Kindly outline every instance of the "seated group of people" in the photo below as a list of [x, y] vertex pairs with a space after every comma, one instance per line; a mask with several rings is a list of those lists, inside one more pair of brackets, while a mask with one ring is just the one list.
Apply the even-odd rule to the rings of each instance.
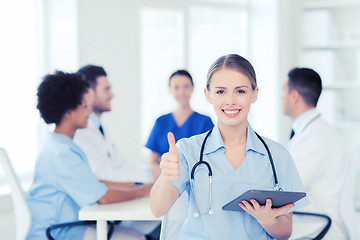
[[[177, 139], [205, 132], [213, 127], [212, 119], [191, 110], [189, 103], [193, 87], [191, 75], [185, 70], [176, 71], [170, 78], [169, 83], [170, 89], [178, 101], [178, 106], [174, 113], [160, 117], [157, 121], [146, 145], [152, 152], [151, 158], [152, 162], [150, 171], [147, 166], [132, 161], [123, 155], [116, 143], [112, 139], [109, 131], [101, 124], [101, 115], [111, 110], [111, 101], [114, 96], [105, 71], [101, 66], [87, 65], [79, 69], [77, 73], [66, 73], [58, 71], [53, 74], [46, 75], [38, 88], [38, 103], [37, 107], [44, 121], [49, 124], [55, 124], [55, 131], [47, 136], [37, 158], [33, 184], [27, 201], [32, 213], [32, 226], [27, 239], [44, 239], [46, 228], [53, 224], [77, 221], [77, 213], [83, 206], [95, 203], [106, 203], [117, 202], [149, 195], [153, 182], [161, 173], [158, 163], [163, 150], [167, 147], [161, 139], [169, 131], [176, 132]], [[144, 223], [138, 222], [123, 222], [115, 227], [112, 239], [142, 239], [160, 224], [156, 222]], [[52, 235], [57, 239], [91, 239], [91, 235], [95, 235], [94, 227], [77, 226], [53, 231]]]
[[[246, 59], [234, 54], [221, 59], [221, 65], [213, 65], [209, 71], [207, 86], [205, 92], [207, 99], [213, 105], [219, 123], [215, 126], [209, 117], [196, 112], [189, 105], [194, 86], [191, 75], [185, 70], [177, 70], [169, 78], [170, 91], [177, 103], [176, 109], [171, 113], [162, 116], [157, 119], [146, 144], [151, 151], [151, 170], [141, 164], [133, 162], [123, 155], [111, 137], [110, 131], [102, 125], [101, 115], [111, 110], [111, 101], [114, 96], [105, 70], [101, 66], [87, 65], [79, 69], [77, 73], [56, 72], [45, 76], [37, 91], [38, 102], [37, 107], [44, 121], [49, 124], [55, 124], [55, 130], [47, 136], [37, 158], [33, 183], [27, 200], [32, 214], [32, 226], [27, 239], [45, 239], [46, 228], [53, 224], [78, 221], [78, 210], [85, 206], [96, 203], [102, 204], [121, 201], [149, 195], [157, 179], [151, 198], [153, 212], [164, 214], [170, 209], [168, 216], [173, 220], [173, 230], [165, 234], [164, 239], [177, 239], [178, 232], [181, 228], [183, 238], [188, 239], [192, 221], [187, 213], [192, 211], [191, 187], [186, 182], [187, 176], [177, 172], [177, 177], [171, 176], [173, 169], [170, 162], [180, 159], [180, 170], [184, 171], [187, 159], [182, 144], [179, 149], [179, 156], [172, 151], [168, 153], [173, 140], [167, 138], [168, 131], [174, 134], [174, 143], [181, 139], [204, 133], [214, 128], [213, 134], [219, 133], [226, 157], [236, 170], [242, 164], [247, 164], [248, 146], [245, 133], [244, 152], [240, 152], [244, 157], [239, 164], [232, 162], [231, 147], [226, 140], [232, 130], [247, 129], [248, 136], [253, 131], [247, 121], [247, 114], [251, 104], [256, 101], [258, 89], [256, 85], [255, 73]], [[284, 85], [283, 104], [284, 113], [294, 119], [293, 132], [287, 148], [293, 159], [310, 203], [304, 210], [327, 214], [332, 218], [333, 224], [328, 234], [328, 239], [346, 239], [346, 234], [340, 217], [338, 196], [344, 181], [334, 180], [334, 175], [346, 175], [349, 163], [334, 130], [326, 123], [316, 109], [316, 105], [322, 90], [321, 79], [314, 70], [306, 68], [296, 68], [289, 72], [288, 79]], [[123, 222], [116, 224], [112, 239], [145, 239], [159, 226], [159, 222]], [[94, 226], [77, 226], [58, 229], [51, 234], [57, 239], [95, 239]], [[174, 205], [168, 204], [166, 211], [152, 202], [156, 201], [162, 204], [167, 198], [159, 200], [159, 196], [168, 190], [175, 193]], [[243, 208], [257, 220], [269, 238], [288, 235], [278, 235], [275, 227], [263, 226], [256, 213], [251, 213], [246, 203]], [[224, 79], [241, 79], [245, 76], [246, 83], [234, 88], [235, 97], [231, 98], [227, 83]], [[238, 104], [236, 99], [244, 96], [249, 92], [254, 94], [247, 104], [242, 103]], [[206, 233], [197, 235], [199, 239], [214, 239]], [[292, 180], [284, 173], [283, 180], [302, 183], [297, 178]], [[205, 221], [202, 231], [206, 231], [208, 222]], [[235, 122], [237, 118], [241, 118], [241, 114], [245, 115], [239, 123]], [[282, 151], [279, 146], [271, 151]], [[182, 225], [186, 217], [188, 224]], [[196, 155], [198, 150], [192, 150]], [[242, 105], [238, 111], [238, 105]]]

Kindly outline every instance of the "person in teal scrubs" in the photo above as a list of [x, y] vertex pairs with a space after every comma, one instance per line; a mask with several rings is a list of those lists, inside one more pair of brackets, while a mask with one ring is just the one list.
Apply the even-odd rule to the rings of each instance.
[[[245, 201], [238, 204], [245, 212], [223, 211], [221, 207], [249, 189], [272, 190], [274, 186], [274, 179], [268, 155], [264, 145], [256, 135], [248, 121], [248, 115], [251, 105], [257, 101], [258, 91], [255, 72], [251, 64], [244, 58], [234, 53], [218, 58], [209, 69], [205, 91], [205, 95], [208, 102], [213, 105], [218, 121], [208, 138], [203, 151], [203, 160], [209, 163], [212, 170], [212, 191], [209, 190], [209, 182], [208, 169], [203, 163], [196, 168], [194, 179], [196, 190], [190, 182], [191, 172], [194, 166], [199, 160], [201, 149], [206, 133], [179, 140], [176, 144], [172, 133], [168, 134], [169, 151], [163, 155], [160, 163], [161, 173], [151, 192], [151, 208], [154, 215], [158, 217], [163, 215], [168, 211], [179, 196], [185, 192], [189, 194], [188, 217], [180, 229], [179, 239], [240, 239], [244, 240], [261, 239], [288, 239], [292, 231], [292, 211], [305, 206], [309, 201], [305, 198], [295, 204], [291, 203], [279, 208], [272, 208], [270, 198], [262, 207], [253, 198], [250, 202]], [[278, 143], [263, 137], [272, 154], [279, 182], [279, 187], [286, 191], [303, 191], [302, 184], [293, 161], [287, 150]]]
[[[91, 108], [93, 94], [89, 89], [89, 84], [79, 75], [59, 72], [45, 76], [37, 90], [38, 102], [37, 106], [44, 121], [49, 124], [55, 123], [55, 130], [46, 138], [36, 161], [33, 183], [27, 200], [32, 216], [32, 226], [26, 239], [46, 239], [45, 231], [51, 225], [68, 222], [78, 221], [78, 211], [83, 207], [90, 204], [117, 202], [143, 196], [148, 195], [152, 184], [146, 184], [142, 186], [128, 185], [124, 183], [106, 182], [100, 182], [92, 171], [85, 154], [73, 141], [76, 129], [86, 127]], [[87, 226], [82, 226], [55, 229], [51, 235], [56, 239], [83, 239]], [[134, 230], [117, 228], [113, 234], [127, 239], [145, 239], [142, 234]]]
[[173, 132], [176, 141], [182, 138], [187, 138], [210, 130], [214, 125], [210, 117], [201, 114], [193, 110], [190, 105], [190, 100], [194, 87], [192, 77], [188, 71], [184, 70], [178, 70], [171, 74], [169, 81], [169, 89], [171, 94], [177, 102], [177, 107], [173, 112], [160, 116], [156, 121], [145, 146], [152, 151], [151, 155], [152, 171], [155, 179], [159, 176], [160, 170], [158, 165], [162, 155], [168, 151], [169, 147], [167, 140], [167, 132]]
[[[188, 71], [184, 70], [177, 70], [169, 77], [169, 89], [171, 94], [177, 102], [177, 108], [172, 112], [159, 117], [156, 121], [145, 146], [151, 150], [152, 175], [154, 176], [155, 180], [159, 177], [160, 173], [159, 163], [162, 155], [168, 151], [169, 147], [167, 139], [167, 132], [173, 132], [176, 141], [182, 138], [186, 138], [203, 133], [211, 129], [214, 125], [210, 117], [201, 114], [193, 110], [190, 105], [190, 100], [194, 87], [192, 77]], [[182, 209], [187, 209], [187, 197], [185, 193], [174, 205], [169, 212], [164, 218], [162, 229], [162, 238], [176, 238], [180, 228], [186, 218], [187, 212]]]

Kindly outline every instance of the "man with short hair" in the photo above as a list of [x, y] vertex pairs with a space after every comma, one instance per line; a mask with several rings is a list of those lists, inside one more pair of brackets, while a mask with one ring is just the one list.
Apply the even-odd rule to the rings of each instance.
[[[77, 74], [71, 74], [57, 71], [53, 74], [46, 75], [37, 90], [38, 103], [37, 107], [42, 117], [47, 124], [55, 124], [55, 130], [47, 136], [37, 158], [35, 167], [34, 178], [27, 201], [32, 214], [32, 226], [26, 239], [46, 239], [46, 229], [52, 225], [78, 221], [78, 211], [84, 206], [96, 203], [107, 203], [118, 202], [148, 195], [153, 184], [146, 184], [139, 186], [132, 184], [99, 181], [90, 168], [86, 154], [74, 143], [73, 138], [77, 129], [86, 127], [88, 117], [91, 111], [92, 94], [89, 94], [89, 84]], [[54, 230], [51, 235], [56, 239], [88, 239], [96, 237], [94, 228], [87, 228], [87, 226], [74, 226]], [[145, 240], [144, 236], [138, 231], [121, 226], [115, 228], [113, 239], [120, 239]]]
[[325, 239], [346, 239], [346, 231], [340, 213], [340, 202], [344, 181], [349, 168], [350, 163], [340, 138], [335, 131], [322, 117], [316, 106], [322, 90], [322, 84], [320, 76], [313, 70], [308, 68], [294, 68], [288, 74], [288, 79], [283, 87], [284, 92], [282, 98], [283, 108], [283, 112], [294, 120], [293, 127], [287, 147], [287, 148], [294, 160], [306, 192], [311, 204], [304, 208], [304, 211], [319, 213], [328, 215], [332, 220], [332, 224], [328, 233], [326, 234]]
[[103, 67], [92, 65], [86, 65], [78, 70], [78, 73], [82, 74], [90, 86], [94, 93], [94, 99], [92, 108], [92, 112], [89, 117], [88, 127], [84, 129], [79, 129], [76, 133], [74, 140], [85, 152], [89, 160], [90, 165], [96, 176], [102, 180], [122, 182], [148, 182], [153, 181], [150, 170], [140, 163], [135, 163], [122, 154], [117, 144], [114, 142], [106, 128], [101, 122], [102, 113], [111, 111], [111, 101], [114, 95], [111, 89], [111, 85], [108, 80], [107, 75]]
[[[141, 185], [145, 182], [152, 182], [153, 178], [151, 174], [150, 168], [138, 163], [132, 162], [120, 152], [118, 146], [112, 139], [109, 133], [101, 122], [102, 113], [111, 111], [111, 101], [114, 95], [111, 89], [111, 85], [108, 80], [107, 75], [103, 67], [92, 65], [86, 65], [78, 70], [78, 73], [82, 74], [84, 78], [89, 84], [94, 94], [94, 100], [92, 106], [92, 113], [90, 114], [87, 128], [79, 129], [75, 135], [74, 140], [83, 150], [87, 156], [91, 167], [96, 176], [103, 181], [113, 181]], [[135, 228], [145, 234], [149, 234], [155, 227], [159, 225], [159, 221], [123, 221], [120, 226], [125, 226]]]

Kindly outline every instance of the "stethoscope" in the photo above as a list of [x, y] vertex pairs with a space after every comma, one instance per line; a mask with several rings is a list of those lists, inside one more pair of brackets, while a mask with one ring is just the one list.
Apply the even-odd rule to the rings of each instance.
[[[193, 189], [194, 198], [197, 210], [197, 213], [194, 213], [194, 217], [196, 217], [213, 214], [213, 211], [211, 210], [212, 196], [212, 170], [209, 163], [208, 162], [203, 160], [203, 154], [206, 142], [213, 129], [211, 129], [206, 135], [203, 141], [201, 148], [200, 155], [200, 159], [193, 167], [191, 171], [191, 178], [190, 180], [192, 189]], [[207, 210], [205, 212], [201, 212], [197, 201], [196, 194], [196, 190], [194, 181], [195, 173], [196, 168], [202, 164], [206, 166], [208, 170], [209, 182], [209, 202]], [[273, 188], [276, 191], [282, 191], [282, 188], [279, 188], [277, 175], [276, 172], [275, 167], [271, 153], [267, 145], [263, 139], [255, 132], [256, 135], [263, 144], [269, 156], [269, 158], [272, 169], [275, 184]]]

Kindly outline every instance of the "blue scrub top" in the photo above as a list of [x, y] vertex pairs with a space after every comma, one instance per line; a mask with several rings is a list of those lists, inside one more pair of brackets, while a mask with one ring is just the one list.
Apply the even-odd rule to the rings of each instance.
[[[216, 126], [207, 140], [204, 152], [203, 160], [209, 163], [213, 173], [212, 196], [211, 210], [214, 214], [197, 217], [194, 217], [194, 213], [198, 213], [194, 199], [194, 191], [191, 187], [190, 182], [190, 173], [195, 163], [199, 161], [200, 149], [206, 134], [197, 135], [187, 139], [182, 139], [177, 143], [180, 159], [180, 176], [178, 180], [173, 183], [181, 194], [186, 190], [189, 195], [189, 201], [188, 216], [180, 231], [179, 239], [185, 239], [189, 240], [198, 239], [239, 239], [243, 240], [264, 239], [273, 239], [252, 216], [245, 212], [241, 212], [223, 211], [221, 207], [241, 194], [251, 189], [268, 190], [273, 190], [274, 184], [273, 174], [267, 152], [264, 146], [258, 138], [249, 123], [248, 125], [247, 132], [246, 155], [245, 159], [238, 169], [234, 169], [225, 156], [225, 147], [218, 126]], [[303, 187], [293, 160], [285, 148], [279, 144], [271, 140], [263, 138], [267, 144], [273, 157], [280, 187], [285, 191], [304, 191]], [[197, 167], [195, 173], [195, 178], [196, 196], [199, 206], [201, 212], [206, 212], [209, 202], [209, 180], [207, 167], [202, 164]], [[297, 202], [290, 212], [308, 204], [307, 197]]]
[[160, 157], [165, 153], [168, 152], [169, 148], [167, 137], [167, 132], [171, 132], [175, 135], [175, 140], [177, 141], [182, 138], [188, 138], [194, 135], [200, 134], [205, 132], [211, 129], [214, 125], [210, 117], [200, 114], [196, 112], [193, 112], [184, 123], [183, 125], [179, 127], [176, 122], [174, 118], [172, 113], [167, 114], [162, 116], [157, 119], [145, 146], [154, 152], [159, 153]]
[[[47, 137], [36, 162], [34, 180], [27, 201], [32, 214], [32, 224], [30, 232], [27, 239], [46, 239], [45, 231], [50, 225], [60, 223], [78, 221], [78, 211], [84, 206], [95, 203], [107, 192], [107, 187], [97, 179], [91, 170], [84, 152], [68, 137], [62, 134], [52, 133]], [[78, 227], [67, 228], [51, 231], [55, 239], [82, 239], [87, 226], [76, 226]]]

